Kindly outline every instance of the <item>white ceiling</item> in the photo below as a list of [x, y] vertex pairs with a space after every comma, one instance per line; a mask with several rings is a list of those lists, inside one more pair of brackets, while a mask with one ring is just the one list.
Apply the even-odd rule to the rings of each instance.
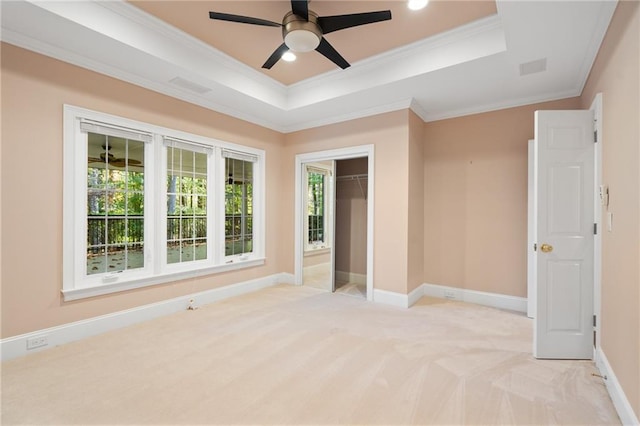
[[[580, 95], [617, 3], [613, 0], [601, 1], [497, 1], [497, 14], [464, 25], [353, 63], [347, 70], [336, 69], [290, 85], [285, 85], [124, 1], [38, 2], [21, 1], [1, 2], [3, 41], [111, 76], [186, 101], [282, 132], [289, 132], [410, 107], [425, 121], [429, 121]], [[546, 58], [546, 71], [524, 75], [520, 74], [521, 64]]]

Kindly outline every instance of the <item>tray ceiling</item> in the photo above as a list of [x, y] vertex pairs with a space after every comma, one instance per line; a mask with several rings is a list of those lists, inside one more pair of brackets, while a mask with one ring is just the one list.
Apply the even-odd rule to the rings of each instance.
[[[335, 65], [316, 52], [299, 54], [297, 60], [291, 63], [280, 61], [270, 70], [265, 70], [260, 67], [269, 56], [282, 42], [282, 32], [277, 28], [209, 20], [209, 11], [213, 11], [260, 18], [280, 23], [284, 15], [291, 10], [291, 1], [129, 1], [144, 11], [225, 53], [245, 64], [287, 85], [336, 69]], [[320, 16], [327, 16], [383, 10], [392, 10], [392, 20], [348, 29], [328, 34], [327, 39], [346, 60], [353, 63], [461, 26], [496, 13], [495, 1], [432, 1], [426, 8], [416, 11], [409, 10], [405, 1], [329, 1], [313, 0], [309, 7]]]
[[209, 9], [279, 21], [288, 8], [289, 1], [148, 1], [130, 3], [122, 0], [49, 1], [18, 0], [0, 3], [3, 41], [153, 90], [179, 99], [285, 133], [411, 107], [424, 121], [430, 121], [580, 95], [617, 4], [615, 0], [565, 1], [434, 1], [417, 14], [407, 10], [405, 1], [311, 1], [311, 9], [322, 15], [338, 14], [391, 8], [393, 20], [328, 34], [327, 38], [353, 66], [343, 71], [315, 52], [304, 54], [294, 63], [279, 63], [270, 71], [261, 70], [261, 64], [281, 42], [279, 29], [209, 20]]

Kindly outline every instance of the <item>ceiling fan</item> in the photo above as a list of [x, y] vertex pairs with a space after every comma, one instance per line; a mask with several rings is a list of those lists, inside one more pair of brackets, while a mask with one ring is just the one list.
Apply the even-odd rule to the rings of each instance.
[[271, 55], [261, 67], [270, 70], [285, 52], [290, 50], [297, 53], [302, 52], [317, 51], [343, 69], [351, 66], [323, 36], [332, 32], [352, 27], [389, 20], [391, 19], [391, 10], [321, 17], [309, 9], [307, 0], [291, 0], [292, 10], [285, 15], [281, 23], [271, 21], [258, 18], [215, 12], [208, 13], [211, 19], [264, 26], [281, 27], [284, 41]]
[[102, 145], [102, 148], [106, 151], [99, 155], [99, 158], [93, 157], [88, 157], [88, 163], [107, 163], [115, 167], [138, 166], [142, 164], [142, 162], [138, 160], [133, 159], [117, 158], [110, 152], [111, 146], [106, 145]]

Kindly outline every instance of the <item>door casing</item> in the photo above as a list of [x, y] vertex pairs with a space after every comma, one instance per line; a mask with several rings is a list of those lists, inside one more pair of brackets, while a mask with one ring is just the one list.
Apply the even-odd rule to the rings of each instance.
[[[306, 186], [303, 181], [303, 164], [331, 160], [340, 160], [364, 157], [368, 157], [367, 210], [367, 271], [366, 284], [368, 301], [373, 301], [374, 277], [374, 197], [375, 166], [374, 149], [374, 144], [337, 149], [300, 154], [295, 157], [295, 217], [294, 224], [295, 228], [294, 235], [295, 240], [294, 265], [295, 285], [302, 285], [304, 244], [303, 239], [304, 234], [303, 230], [304, 226], [303, 202], [304, 196], [303, 190]], [[332, 259], [332, 270], [335, 266], [335, 259]]]

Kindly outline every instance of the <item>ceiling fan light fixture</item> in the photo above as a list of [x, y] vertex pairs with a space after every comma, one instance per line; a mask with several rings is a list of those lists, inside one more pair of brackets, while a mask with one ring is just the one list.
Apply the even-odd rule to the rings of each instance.
[[[277, 47], [262, 66], [263, 69], [270, 69], [289, 52], [302, 53], [315, 50], [341, 68], [346, 70], [350, 65], [330, 43], [324, 38], [325, 34], [349, 28], [390, 20], [392, 17], [391, 10], [386, 10], [319, 17], [316, 13], [309, 9], [309, 0], [291, 0], [291, 11], [285, 14], [281, 24], [263, 19], [211, 11], [209, 15], [210, 19], [272, 27], [280, 27], [282, 31], [283, 43]], [[291, 60], [292, 56], [287, 55], [285, 60]]]
[[408, 8], [412, 10], [418, 10], [422, 9], [426, 7], [429, 1], [430, 0], [408, 0]]
[[302, 29], [300, 30], [294, 30], [287, 33], [284, 39], [284, 42], [291, 51], [298, 53], [310, 52], [316, 49], [320, 43], [320, 38], [312, 31]]
[[288, 50], [280, 58], [287, 62], [292, 62], [296, 60], [296, 56], [292, 51]]

